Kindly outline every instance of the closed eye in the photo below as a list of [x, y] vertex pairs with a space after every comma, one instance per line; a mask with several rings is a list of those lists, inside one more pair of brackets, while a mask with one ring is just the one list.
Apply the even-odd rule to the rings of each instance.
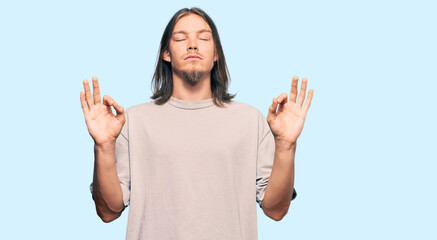
[[184, 39], [178, 39], [174, 41], [179, 42], [186, 40]]

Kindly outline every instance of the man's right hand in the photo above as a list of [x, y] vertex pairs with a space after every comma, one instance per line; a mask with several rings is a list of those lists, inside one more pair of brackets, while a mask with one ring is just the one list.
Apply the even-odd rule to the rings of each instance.
[[[101, 101], [100, 92], [97, 77], [92, 77], [93, 85], [93, 96], [91, 93], [89, 84], [87, 80], [83, 81], [85, 92], [81, 91], [80, 96], [81, 103], [89, 133], [93, 139], [96, 145], [101, 146], [108, 144], [114, 144], [121, 131], [126, 120], [123, 107], [117, 104], [110, 96], [106, 95], [103, 98], [103, 105]], [[112, 114], [111, 106], [115, 109], [116, 115]]]

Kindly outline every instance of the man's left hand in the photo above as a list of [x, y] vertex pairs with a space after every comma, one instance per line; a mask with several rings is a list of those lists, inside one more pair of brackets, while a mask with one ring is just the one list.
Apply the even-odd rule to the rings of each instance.
[[307, 78], [302, 78], [301, 88], [298, 96], [297, 88], [298, 82], [298, 76], [293, 76], [290, 97], [287, 101], [287, 94], [283, 93], [276, 98], [273, 99], [273, 102], [269, 109], [267, 120], [276, 141], [280, 141], [286, 144], [295, 145], [298, 137], [302, 131], [307, 112], [310, 106], [313, 95], [313, 89], [309, 89], [308, 95], [305, 102], [307, 82]]

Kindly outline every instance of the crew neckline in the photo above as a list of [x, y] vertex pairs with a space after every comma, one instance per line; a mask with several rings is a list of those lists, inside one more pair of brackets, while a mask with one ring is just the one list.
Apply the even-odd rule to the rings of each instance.
[[184, 109], [191, 110], [199, 109], [209, 107], [214, 105], [213, 100], [213, 98], [202, 100], [189, 101], [187, 100], [182, 100], [171, 96], [169, 100], [168, 101], [169, 104], [178, 108]]

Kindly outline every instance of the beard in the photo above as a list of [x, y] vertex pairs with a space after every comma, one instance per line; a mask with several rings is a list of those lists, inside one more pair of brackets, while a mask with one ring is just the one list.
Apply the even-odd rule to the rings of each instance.
[[199, 82], [202, 77], [204, 73], [197, 71], [194, 70], [190, 71], [183, 71], [184, 80], [189, 84], [192, 86], [194, 86]]

